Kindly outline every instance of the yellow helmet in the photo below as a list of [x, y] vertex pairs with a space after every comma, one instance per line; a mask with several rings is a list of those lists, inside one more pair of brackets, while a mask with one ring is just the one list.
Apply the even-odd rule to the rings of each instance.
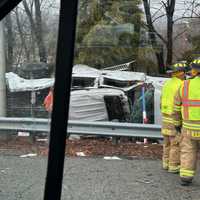
[[194, 59], [191, 64], [191, 68], [196, 70], [200, 72], [200, 58], [196, 58], [198, 59]]
[[169, 65], [169, 70], [167, 70], [167, 73], [172, 73], [181, 71], [185, 72], [188, 68], [188, 64], [187, 66], [186, 61], [182, 61], [178, 62], [170, 66]]

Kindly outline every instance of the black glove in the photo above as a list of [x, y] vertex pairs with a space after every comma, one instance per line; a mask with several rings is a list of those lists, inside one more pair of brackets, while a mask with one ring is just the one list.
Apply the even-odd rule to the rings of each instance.
[[175, 126], [176, 131], [179, 133], [181, 133], [181, 126]]

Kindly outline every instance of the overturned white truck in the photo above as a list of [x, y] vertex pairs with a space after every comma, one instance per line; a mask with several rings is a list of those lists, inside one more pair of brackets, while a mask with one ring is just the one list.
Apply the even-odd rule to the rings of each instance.
[[[144, 111], [147, 113], [148, 123], [160, 124], [160, 90], [165, 79], [166, 78], [149, 77], [143, 73], [123, 71], [98, 70], [85, 65], [76, 65], [73, 67], [72, 82], [72, 87], [70, 103], [69, 119], [74, 120], [97, 121], [113, 121], [137, 123], [143, 123], [143, 115]], [[24, 117], [41, 117], [48, 116], [43, 107], [43, 102], [45, 95], [47, 95], [49, 87], [53, 85], [54, 81], [52, 78], [27, 80], [13, 73], [7, 73], [6, 76], [7, 84], [7, 88], [12, 97], [11, 104], [15, 100], [14, 107], [8, 108], [11, 112], [10, 116], [16, 117], [12, 114], [17, 112], [17, 118], [21, 115]], [[29, 98], [25, 104], [22, 104], [23, 100], [23, 97]], [[142, 96], [142, 90], [145, 86], [145, 91]], [[24, 112], [27, 108], [30, 112]]]
[[[160, 94], [162, 86], [166, 78], [146, 76], [144, 73], [125, 71], [97, 70], [84, 65], [75, 65], [73, 69], [72, 90], [71, 94], [70, 109], [69, 118], [71, 119], [96, 121], [97, 120], [104, 120], [137, 123], [143, 123], [143, 112], [145, 111], [147, 115], [147, 122], [145, 123], [159, 124], [161, 123], [160, 118]], [[100, 102], [105, 108], [99, 109]], [[144, 95], [141, 94], [144, 87], [145, 89]], [[82, 103], [82, 98], [87, 100]], [[97, 112], [98, 109], [101, 112]], [[92, 105], [89, 103], [92, 102]]]

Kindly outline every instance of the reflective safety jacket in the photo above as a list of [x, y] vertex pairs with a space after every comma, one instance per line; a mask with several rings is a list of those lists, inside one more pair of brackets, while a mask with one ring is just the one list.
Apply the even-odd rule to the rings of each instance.
[[174, 104], [174, 99], [176, 94], [178, 90], [181, 86], [183, 81], [182, 80], [175, 77], [173, 77], [165, 83], [162, 89], [161, 99], [161, 103], [162, 121], [162, 134], [165, 135], [175, 135], [176, 133], [175, 128], [174, 130], [174, 125], [180, 125], [180, 120], [175, 120], [177, 119], [173, 118]]
[[[183, 122], [182, 123], [182, 127], [186, 130], [193, 131], [190, 133], [196, 133], [196, 137], [200, 138], [200, 134], [197, 133], [200, 132], [200, 78], [199, 76], [185, 81], [184, 82], [182, 86], [177, 93], [175, 97], [174, 107], [174, 111], [175, 115], [174, 114], [174, 119], [180, 122], [182, 117]], [[191, 135], [195, 137], [195, 134]]]

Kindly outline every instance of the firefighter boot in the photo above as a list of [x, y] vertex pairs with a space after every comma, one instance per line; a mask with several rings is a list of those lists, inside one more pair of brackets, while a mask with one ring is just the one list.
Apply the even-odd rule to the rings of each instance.
[[179, 135], [175, 136], [169, 136], [170, 143], [169, 160], [168, 172], [177, 174], [178, 172], [179, 174], [180, 164], [180, 149], [179, 145], [180, 137]]
[[192, 182], [192, 177], [191, 179], [187, 178], [185, 178], [181, 177], [181, 185], [184, 186], [190, 186]]

